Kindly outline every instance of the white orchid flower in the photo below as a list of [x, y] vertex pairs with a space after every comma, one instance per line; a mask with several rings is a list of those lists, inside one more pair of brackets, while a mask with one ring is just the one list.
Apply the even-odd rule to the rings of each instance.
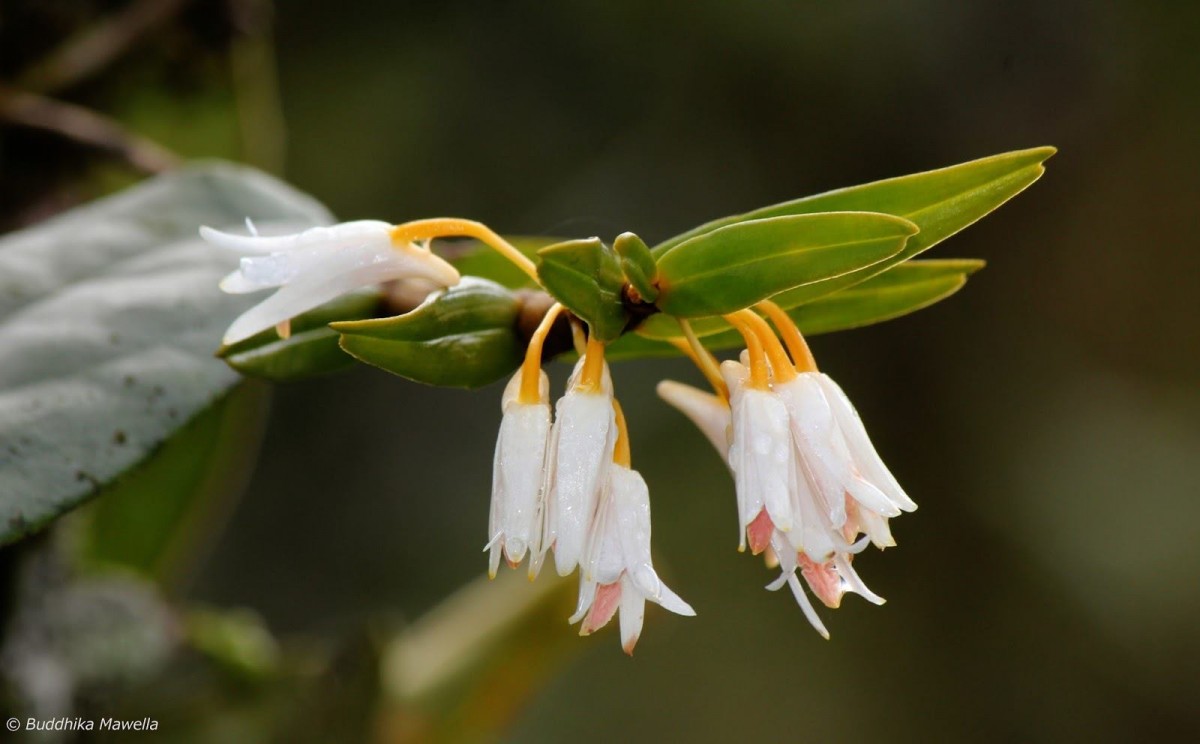
[[393, 225], [379, 221], [353, 221], [326, 227], [314, 227], [299, 233], [279, 236], [240, 235], [222, 232], [206, 226], [200, 228], [200, 236], [210, 244], [243, 255], [239, 268], [224, 278], [219, 286], [227, 293], [240, 294], [271, 288], [280, 288], [275, 293], [237, 318], [228, 329], [223, 339], [224, 345], [231, 345], [277, 325], [355, 289], [403, 278], [426, 279], [437, 288], [451, 286], [459, 282], [459, 272], [424, 246], [409, 242], [395, 243], [392, 238]]
[[509, 565], [515, 567], [522, 561], [527, 551], [531, 551], [530, 577], [535, 577], [540, 567], [542, 555], [543, 487], [545, 475], [545, 462], [551, 424], [551, 412], [548, 400], [549, 381], [545, 373], [539, 369], [538, 400], [526, 403], [519, 398], [524, 370], [519, 370], [506, 387], [502, 400], [503, 416], [494, 457], [492, 498], [488, 531], [489, 575], [495, 577], [502, 553]]
[[581, 566], [580, 595], [576, 613], [570, 618], [571, 624], [582, 621], [580, 635], [588, 635], [605, 626], [618, 611], [622, 648], [631, 655], [642, 630], [646, 600], [651, 601], [678, 615], [694, 616], [696, 611], [660, 580], [652, 565], [650, 548], [651, 526], [648, 487], [639, 473], [619, 463], [609, 462], [606, 469], [604, 486], [594, 518], [589, 527], [587, 550]]
[[557, 401], [547, 464], [546, 531], [543, 545], [554, 549], [555, 566], [559, 575], [566, 576], [579, 564], [596, 507], [605, 472], [612, 458], [617, 432], [613, 402], [611, 377], [605, 363], [600, 386], [594, 391], [580, 389], [577, 384], [585, 360], [581, 359], [574, 370], [565, 395]]
[[750, 371], [739, 362], [727, 361], [721, 364], [721, 371], [729, 390], [732, 421], [732, 432], [728, 463], [734, 474], [739, 516], [739, 550], [744, 550], [748, 536], [753, 554], [761, 553], [767, 546], [773, 529], [789, 532], [794, 522], [793, 498], [797, 480], [795, 456], [790, 432], [788, 411], [784, 402], [769, 389], [758, 389], [750, 385]]

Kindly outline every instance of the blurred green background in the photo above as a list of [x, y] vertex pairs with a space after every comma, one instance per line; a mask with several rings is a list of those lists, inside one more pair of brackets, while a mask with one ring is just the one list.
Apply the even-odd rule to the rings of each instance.
[[[605, 237], [633, 229], [651, 243], [714, 217], [820, 191], [1043, 144], [1059, 147], [1042, 182], [929, 256], [986, 258], [990, 264], [954, 299], [906, 319], [813, 340], [816, 357], [854, 400], [882, 454], [921, 510], [894, 522], [899, 548], [857, 562], [864, 580], [890, 602], [880, 609], [854, 598], [824, 616], [833, 640], [815, 635], [788, 594], [762, 591], [773, 574], [737, 551], [732, 482], [707, 442], [652, 392], [661, 377], [701, 382], [686, 362], [632, 362], [613, 369], [639, 468], [652, 488], [656, 559], [666, 580], [698, 610], [694, 620], [651, 609], [634, 659], [621, 654], [614, 629], [574, 642], [577, 653], [519, 709], [502, 740], [1115, 741], [1200, 737], [1200, 399], [1197, 209], [1200, 198], [1200, 60], [1194, 44], [1200, 5], [1164, 2], [648, 3], [287, 2], [265, 5], [195, 1], [184, 6], [106, 71], [63, 92], [187, 157], [232, 156], [272, 169], [346, 219], [467, 215], [506, 233]], [[256, 609], [276, 634], [341, 638], [377, 616], [417, 617], [481, 573], [500, 385], [475, 393], [426, 388], [362, 367], [346, 375], [277, 387], [259, 463], [240, 504], [182, 591], [191, 600]], [[134, 178], [111, 158], [50, 133], [4, 124], [0, 146], [0, 221], [12, 228]], [[8, 77], [85, 20], [128, 3], [6, 2], [0, 13], [0, 69]], [[546, 642], [574, 633], [563, 618]]]

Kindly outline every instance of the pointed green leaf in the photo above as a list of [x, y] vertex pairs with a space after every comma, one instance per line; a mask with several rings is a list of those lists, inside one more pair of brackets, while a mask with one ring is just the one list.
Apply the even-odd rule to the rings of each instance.
[[[983, 261], [969, 259], [912, 260], [853, 287], [790, 310], [789, 314], [805, 335], [814, 335], [866, 326], [903, 316], [929, 306], [953, 294], [964, 285], [968, 276], [984, 266]], [[608, 348], [606, 356], [610, 361], [630, 358], [678, 356], [679, 352], [675, 347], [659, 338], [649, 338], [636, 334], [627, 334]], [[715, 351], [738, 348], [744, 344], [741, 336], [721, 320], [722, 327], [703, 338], [705, 346]], [[681, 336], [676, 325], [675, 337]]]
[[630, 320], [622, 302], [623, 276], [615, 254], [597, 238], [563, 242], [538, 251], [538, 274], [546, 290], [574, 314], [588, 323], [590, 331], [603, 341], [615, 340], [620, 335]]
[[515, 329], [520, 303], [512, 292], [495, 282], [465, 276], [459, 285], [435, 294], [411, 312], [396, 317], [331, 323], [331, 328], [342, 335], [341, 348], [361, 361], [415, 381], [432, 385], [473, 388], [488, 384], [515, 370], [523, 358], [523, 347]]
[[664, 241], [652, 250], [657, 258], [688, 240], [738, 222], [780, 216], [835, 211], [867, 211], [887, 213], [908, 219], [920, 228], [920, 234], [909, 241], [900, 260], [914, 256], [981, 218], [1035, 182], [1044, 172], [1043, 163], [1057, 151], [1052, 147], [1041, 147], [1000, 154], [940, 169], [845, 188], [766, 207], [746, 213], [716, 220]]
[[[655, 255], [660, 256], [689, 239], [741, 221], [780, 215], [819, 212], [827, 210], [860, 209], [896, 215], [912, 221], [921, 231], [909, 240], [901, 252], [875, 265], [849, 273], [825, 283], [800, 286], [771, 298], [785, 310], [856, 284], [911, 258], [978, 220], [1035, 182], [1044, 172], [1043, 162], [1057, 151], [1051, 146], [1001, 154], [940, 169], [842, 189], [767, 207], [744, 214], [720, 219], [668, 240], [652, 249]], [[671, 337], [677, 333], [676, 323], [668, 317], [651, 317], [639, 326], [638, 332], [651, 337]], [[703, 336], [726, 328], [722, 320], [693, 322], [693, 329]]]
[[825, 281], [880, 262], [898, 253], [917, 229], [911, 222], [893, 216], [866, 212], [836, 212], [745, 221], [717, 229], [684, 242], [658, 260], [658, 306], [663, 312], [680, 317], [704, 317], [737, 311], [790, 288]]
[[198, 225], [238, 225], [248, 216], [261, 223], [301, 228], [330, 221], [329, 213], [310, 198], [253, 169], [209, 163], [155, 178], [120, 194], [0, 239], [0, 545], [16, 539], [90, 498], [118, 476], [152, 456], [169, 437], [229, 391], [240, 378], [212, 354], [228, 324], [255, 301], [254, 297], [225, 295], [216, 286], [235, 263], [197, 238]]
[[280, 382], [292, 381], [345, 370], [355, 365], [355, 360], [339, 347], [340, 334], [327, 326], [332, 322], [374, 318], [380, 303], [381, 293], [376, 289], [364, 289], [341, 297], [292, 319], [290, 336], [284, 340], [273, 328], [229, 347], [223, 347], [218, 353], [232, 368], [245, 375]]
[[634, 233], [626, 232], [616, 238], [613, 245], [614, 251], [618, 254], [623, 274], [643, 301], [651, 303], [657, 299], [658, 290], [654, 282], [658, 273], [654, 258], [645, 242]]

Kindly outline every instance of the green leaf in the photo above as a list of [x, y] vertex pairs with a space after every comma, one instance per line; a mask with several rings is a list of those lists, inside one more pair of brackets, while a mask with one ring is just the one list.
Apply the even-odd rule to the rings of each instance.
[[564, 242], [544, 248], [538, 252], [538, 274], [547, 291], [573, 313], [588, 323], [590, 331], [601, 341], [610, 341], [618, 338], [630, 320], [622, 302], [624, 279], [616, 256], [597, 238]]
[[[857, 285], [790, 310], [789, 314], [806, 336], [866, 326], [903, 316], [929, 306], [953, 294], [964, 285], [969, 275], [983, 267], [984, 261], [967, 259], [909, 261]], [[680, 352], [673, 346], [661, 339], [644, 337], [638, 334], [628, 334], [607, 348], [606, 357], [611, 361], [636, 358], [677, 356]], [[745, 344], [739, 334], [721, 321], [725, 328], [703, 338], [705, 346], [714, 351], [739, 348]], [[677, 324], [674, 337], [681, 337]]]
[[702, 317], [734, 312], [793, 287], [822, 282], [879, 262], [898, 253], [918, 228], [901, 218], [869, 212], [836, 212], [745, 221], [719, 228], [682, 243], [658, 259], [658, 307], [664, 312], [677, 317]]
[[327, 326], [332, 322], [374, 318], [380, 303], [381, 293], [376, 289], [365, 289], [345, 295], [291, 320], [291, 336], [283, 340], [273, 328], [231, 346], [220, 349], [218, 353], [231, 367], [245, 375], [280, 382], [287, 382], [345, 370], [355, 365], [355, 360], [340, 348], [340, 334]]
[[[689, 239], [741, 221], [782, 215], [811, 213], [834, 210], [865, 210], [897, 215], [917, 224], [921, 231], [910, 239], [901, 252], [879, 263], [823, 283], [797, 287], [771, 298], [780, 306], [788, 309], [858, 283], [913, 257], [980, 219], [1035, 182], [1044, 172], [1043, 163], [1057, 151], [1052, 146], [1001, 154], [940, 169], [837, 190], [767, 207], [744, 214], [716, 220], [663, 242], [652, 250], [658, 257]], [[667, 338], [677, 334], [677, 326], [670, 317], [650, 317], [638, 327], [638, 332], [651, 337]], [[700, 335], [722, 331], [727, 327], [721, 320], [693, 322], [693, 329]]]
[[[470, 275], [490, 280], [512, 289], [537, 286], [522, 270], [494, 249], [477, 240], [436, 240], [433, 250], [453, 265], [464, 276]], [[538, 250], [556, 243], [563, 242], [564, 238], [537, 236], [504, 236], [507, 240], [523, 254], [535, 260]]]
[[0, 544], [11, 542], [83, 502], [122, 473], [146, 459], [177, 430], [224, 395], [239, 377], [212, 354], [228, 324], [256, 299], [222, 294], [216, 284], [235, 262], [197, 239], [197, 225], [231, 226], [248, 216], [262, 223], [286, 223], [294, 229], [330, 221], [330, 215], [312, 199], [261, 173], [236, 166], [209, 164], [161, 176], [118, 195], [0, 239]]
[[1041, 147], [1000, 154], [948, 167], [837, 190], [774, 205], [713, 221], [664, 241], [652, 250], [657, 258], [689, 239], [738, 222], [781, 216], [834, 211], [871, 211], [895, 215], [910, 220], [920, 228], [920, 233], [908, 242], [901, 261], [934, 245], [989, 213], [1036, 181], [1044, 172], [1043, 163], [1057, 151], [1052, 147]]
[[465, 276], [460, 284], [432, 296], [411, 312], [396, 317], [332, 323], [331, 328], [341, 334], [341, 348], [359, 360], [414, 381], [432, 385], [473, 388], [488, 384], [515, 370], [522, 360], [524, 350], [515, 326], [520, 308], [520, 301], [511, 291], [494, 282]]
[[621, 233], [615, 240], [613, 246], [620, 259], [620, 265], [624, 275], [644, 302], [652, 303], [657, 299], [658, 291], [655, 281], [657, 274], [657, 266], [649, 248], [642, 239], [632, 232]]

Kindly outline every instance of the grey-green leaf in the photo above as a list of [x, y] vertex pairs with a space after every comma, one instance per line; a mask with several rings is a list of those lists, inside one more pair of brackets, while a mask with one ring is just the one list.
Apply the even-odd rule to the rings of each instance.
[[797, 286], [820, 283], [878, 263], [900, 252], [908, 239], [918, 231], [915, 225], [899, 217], [869, 212], [835, 212], [744, 221], [723, 227], [685, 241], [658, 259], [658, 307], [664, 312], [677, 317], [701, 317], [733, 312]]
[[473, 277], [464, 277], [459, 285], [435, 294], [411, 312], [395, 317], [332, 323], [331, 328], [341, 334], [341, 348], [359, 360], [414, 381], [432, 385], [473, 388], [488, 384], [515, 370], [523, 357], [523, 348], [515, 326], [521, 305], [516, 295], [497, 283]]
[[567, 241], [544, 248], [538, 252], [538, 274], [546, 290], [574, 314], [588, 323], [590, 331], [601, 341], [610, 341], [618, 338], [630, 320], [621, 298], [624, 280], [617, 258], [597, 237], [591, 239]]
[[327, 211], [310, 198], [258, 171], [213, 163], [156, 178], [116, 196], [0, 239], [0, 545], [19, 538], [87, 499], [120, 474], [141, 462], [186, 422], [220, 398], [239, 380], [236, 374], [212, 354], [228, 324], [256, 300], [252, 297], [223, 295], [216, 284], [236, 263], [197, 239], [197, 225], [235, 226], [248, 216], [262, 224], [285, 223], [296, 229], [330, 221]]
[[351, 293], [292, 319], [290, 337], [282, 339], [274, 329], [263, 332], [230, 347], [221, 348], [219, 354], [231, 367], [245, 375], [280, 382], [287, 382], [340, 371], [353, 367], [356, 361], [339, 347], [340, 334], [328, 327], [328, 323], [373, 318], [380, 304], [381, 294], [378, 289], [370, 288]]

